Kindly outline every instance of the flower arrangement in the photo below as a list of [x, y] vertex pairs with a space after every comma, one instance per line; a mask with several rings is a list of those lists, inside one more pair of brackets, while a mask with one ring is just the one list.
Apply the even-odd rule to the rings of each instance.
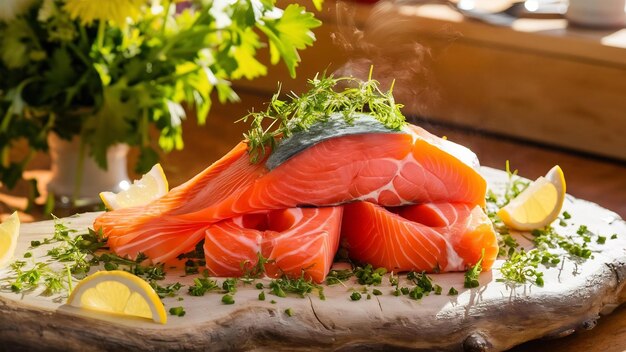
[[[298, 51], [312, 45], [315, 39], [311, 30], [322, 23], [298, 4], [289, 4], [283, 9], [276, 7], [276, 0], [106, 0], [3, 0], [0, 4], [0, 145], [1, 152], [0, 182], [11, 188], [22, 176], [22, 172], [36, 151], [47, 151], [47, 135], [52, 131], [66, 140], [80, 135], [82, 148], [103, 168], [107, 167], [106, 151], [112, 144], [123, 143], [138, 147], [140, 152], [136, 172], [143, 173], [159, 159], [150, 139], [150, 128], [159, 131], [158, 148], [167, 151], [183, 148], [181, 121], [186, 117], [186, 108], [194, 109], [199, 123], [204, 123], [214, 97], [221, 102], [236, 101], [238, 97], [231, 87], [231, 80], [250, 79], [267, 74], [267, 67], [257, 59], [258, 50], [268, 46], [271, 64], [284, 63], [293, 77], [299, 61]], [[28, 145], [26, 155], [16, 158], [11, 149], [25, 140]], [[322, 0], [314, 0], [319, 10]]]

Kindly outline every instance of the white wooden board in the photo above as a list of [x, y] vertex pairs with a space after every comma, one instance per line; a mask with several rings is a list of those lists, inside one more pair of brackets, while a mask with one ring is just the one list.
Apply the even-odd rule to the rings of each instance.
[[[336, 349], [343, 351], [369, 349], [498, 351], [506, 349], [526, 341], [542, 337], [567, 335], [575, 330], [592, 328], [600, 315], [609, 313], [626, 299], [624, 284], [626, 276], [626, 223], [616, 214], [591, 203], [568, 196], [563, 207], [572, 215], [571, 225], [558, 231], [574, 233], [580, 224], [586, 224], [591, 231], [605, 235], [619, 234], [617, 239], [608, 239], [605, 245], [591, 244], [594, 258], [581, 263], [566, 259], [556, 267], [545, 270], [545, 286], [525, 285], [511, 287], [499, 281], [501, 260], [497, 261], [492, 271], [480, 275], [480, 288], [463, 290], [463, 273], [432, 275], [433, 281], [443, 287], [443, 296], [430, 295], [418, 301], [391, 295], [392, 289], [386, 279], [380, 288], [384, 295], [358, 301], [350, 301], [350, 288], [362, 288], [354, 281], [325, 288], [326, 300], [322, 301], [316, 296], [278, 298], [266, 291], [266, 301], [257, 300], [258, 291], [253, 285], [239, 287], [233, 305], [221, 304], [221, 293], [208, 293], [202, 297], [188, 296], [185, 286], [180, 292], [182, 302], [175, 298], [163, 299], [166, 308], [182, 305], [186, 311], [185, 317], [168, 316], [168, 324], [162, 325], [140, 319], [131, 319], [79, 310], [65, 305], [63, 298], [41, 296], [38, 291], [25, 294], [14, 294], [5, 289], [0, 294], [0, 349], [85, 351], [114, 350], [251, 350], [295, 351]], [[49, 221], [23, 225], [15, 258], [22, 258], [32, 240], [50, 237], [53, 232], [53, 224]], [[88, 213], [64, 219], [67, 226], [84, 231], [99, 213]], [[482, 171], [493, 190], [501, 189], [507, 177], [504, 172], [484, 167]], [[181, 278], [182, 272], [169, 271], [166, 281], [190, 284], [194, 276]], [[45, 247], [31, 250], [35, 258], [45, 255]], [[459, 290], [458, 296], [448, 296], [444, 293], [452, 286]], [[294, 314], [290, 317], [284, 311], [290, 307]], [[0, 277], [8, 275], [8, 269], [2, 269]], [[518, 237], [525, 246], [531, 243]], [[259, 280], [267, 285], [270, 280]]]

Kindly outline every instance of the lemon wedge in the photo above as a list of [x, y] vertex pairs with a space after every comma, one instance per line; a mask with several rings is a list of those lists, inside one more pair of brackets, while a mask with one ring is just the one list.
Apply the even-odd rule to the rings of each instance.
[[0, 226], [0, 268], [4, 267], [8, 263], [10, 262], [14, 255], [16, 247], [19, 234], [20, 226], [20, 221], [17, 212], [15, 212], [5, 220]]
[[140, 278], [125, 271], [116, 270], [112, 271], [101, 271], [87, 277], [80, 282], [71, 293], [68, 299], [68, 305], [81, 308], [121, 315], [148, 318], [158, 323], [165, 324], [167, 320], [165, 308], [154, 289], [146, 282]]
[[161, 197], [168, 192], [168, 182], [160, 164], [155, 164], [149, 172], [142, 176], [141, 180], [135, 180], [129, 188], [118, 193], [108, 192], [101, 192], [100, 197], [107, 209], [112, 210], [148, 204], [152, 201]]
[[561, 211], [566, 192], [566, 185], [564, 175], [562, 170], [557, 164], [544, 176], [540, 177], [536, 180], [527, 188], [505, 206], [499, 210], [497, 214], [508, 227], [517, 230], [526, 231], [543, 228], [553, 222], [558, 216]]

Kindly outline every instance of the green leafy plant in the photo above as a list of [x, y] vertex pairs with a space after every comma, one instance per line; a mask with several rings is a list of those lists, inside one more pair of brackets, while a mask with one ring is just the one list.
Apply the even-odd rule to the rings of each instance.
[[[63, 0], [7, 0], [6, 7], [15, 11], [0, 16], [0, 181], [9, 188], [14, 186], [36, 151], [47, 151], [47, 135], [53, 132], [66, 139], [80, 135], [83, 150], [103, 168], [107, 167], [106, 151], [112, 144], [123, 143], [138, 147], [141, 153], [135, 170], [141, 174], [157, 161], [158, 155], [151, 141], [150, 129], [159, 131], [158, 147], [165, 152], [183, 148], [182, 123], [188, 109], [194, 109], [199, 123], [204, 123], [214, 98], [223, 103], [239, 99], [231, 86], [231, 80], [252, 79], [267, 74], [267, 66], [257, 59], [258, 51], [268, 46], [271, 64], [284, 63], [292, 77], [300, 60], [298, 51], [312, 45], [315, 39], [312, 30], [322, 23], [298, 4], [289, 4], [283, 9], [276, 7], [276, 0], [215, 1], [205, 0], [113, 0], [103, 1]], [[27, 153], [15, 153], [16, 146], [21, 146]], [[319, 9], [321, 2], [316, 0], [315, 4]]]

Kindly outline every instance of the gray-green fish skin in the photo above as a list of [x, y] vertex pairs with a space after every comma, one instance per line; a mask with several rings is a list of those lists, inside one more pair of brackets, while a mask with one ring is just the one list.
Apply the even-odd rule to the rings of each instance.
[[270, 170], [272, 170], [301, 152], [319, 143], [329, 139], [350, 135], [380, 133], [406, 133], [401, 130], [393, 130], [388, 128], [382, 123], [370, 115], [362, 113], [355, 113], [351, 116], [353, 119], [350, 124], [341, 113], [334, 113], [329, 116], [327, 121], [314, 124], [310, 128], [305, 131], [296, 132], [290, 137], [280, 142], [266, 162], [266, 167]]

